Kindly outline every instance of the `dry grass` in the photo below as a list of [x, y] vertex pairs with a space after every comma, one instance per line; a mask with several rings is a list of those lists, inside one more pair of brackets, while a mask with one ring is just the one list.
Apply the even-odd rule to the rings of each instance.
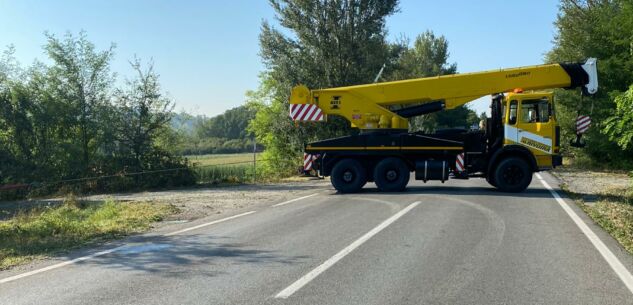
[[598, 224], [610, 234], [628, 251], [633, 255], [633, 180], [627, 174], [620, 172], [592, 171], [575, 169], [555, 170], [556, 175], [564, 181], [562, 187], [579, 206]]
[[142, 232], [150, 228], [152, 222], [159, 221], [165, 217], [178, 211], [173, 205], [159, 204], [148, 202], [119, 202], [111, 200], [95, 203], [90, 203], [79, 201], [73, 196], [69, 196], [60, 206], [36, 208], [26, 211], [21, 211], [9, 219], [0, 222], [0, 270], [24, 263], [34, 259], [46, 257], [52, 255], [85, 245], [117, 238], [134, 233]]

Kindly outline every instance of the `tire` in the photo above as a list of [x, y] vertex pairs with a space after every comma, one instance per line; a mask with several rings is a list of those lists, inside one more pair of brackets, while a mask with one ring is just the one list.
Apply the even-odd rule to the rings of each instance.
[[487, 175], [485, 179], [486, 179], [486, 180], [491, 186], [496, 187], [497, 187], [496, 183], [495, 183], [494, 179], [491, 175]]
[[504, 192], [521, 192], [525, 190], [531, 182], [533, 173], [528, 164], [524, 159], [515, 157], [510, 157], [500, 161], [494, 171], [494, 175], [493, 180], [496, 185], [495, 186], [500, 190]]
[[366, 170], [359, 161], [351, 159], [343, 159], [336, 163], [331, 172], [331, 182], [336, 190], [342, 193], [354, 193], [359, 191], [367, 182], [367, 177]]
[[387, 158], [380, 161], [376, 166], [374, 170], [374, 180], [379, 190], [386, 192], [396, 192], [403, 191], [406, 187], [410, 178], [410, 172], [408, 167], [404, 161], [398, 158]]

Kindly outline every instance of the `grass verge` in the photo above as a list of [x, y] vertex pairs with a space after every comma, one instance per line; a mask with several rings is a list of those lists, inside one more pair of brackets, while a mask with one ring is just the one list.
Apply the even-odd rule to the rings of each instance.
[[633, 254], [633, 187], [625, 188], [609, 188], [600, 193], [594, 195], [593, 202], [587, 202], [584, 194], [575, 193], [569, 190], [568, 186], [563, 183], [562, 189], [598, 224], [619, 242], [629, 253]]
[[77, 247], [122, 237], [134, 233], [138, 233], [149, 229], [152, 222], [160, 221], [166, 216], [177, 212], [176, 208], [172, 205], [147, 202], [119, 202], [112, 200], [96, 203], [87, 203], [78, 201], [71, 197], [58, 206], [48, 208], [37, 208], [27, 211], [22, 211], [10, 218], [0, 222], [0, 270], [6, 269], [36, 259], [58, 254]]

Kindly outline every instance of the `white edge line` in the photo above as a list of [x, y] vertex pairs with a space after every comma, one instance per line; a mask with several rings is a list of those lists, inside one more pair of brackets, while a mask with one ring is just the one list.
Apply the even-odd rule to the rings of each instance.
[[587, 225], [554, 189], [542, 178], [540, 174], [536, 173], [537, 177], [546, 189], [548, 189], [554, 198], [595, 247], [629, 290], [633, 294], [633, 276], [629, 271], [607, 246], [603, 242]]
[[305, 196], [293, 199], [287, 201], [272, 205], [272, 207], [276, 207], [281, 206], [297, 201], [311, 197], [318, 195], [320, 193], [315, 193], [313, 194], [312, 194]]
[[171, 236], [190, 231], [198, 229], [204, 227], [227, 221], [233, 219], [251, 214], [257, 212], [255, 211], [250, 211], [244, 213], [224, 218], [206, 223], [205, 223], [191, 227], [176, 231], [164, 234], [164, 236]]
[[[91, 259], [97, 257], [112, 253], [123, 248], [128, 245], [123, 245], [117, 247], [105, 250], [88, 255], [45, 267], [24, 273], [1, 279], [0, 280], [0, 284], [2, 284], [37, 274], [59, 268], [79, 262]], [[181, 230], [165, 234], [162, 236], [170, 236], [182, 233], [226, 221], [251, 214], [257, 211], [250, 211], [248, 212], [228, 217]]]
[[0, 284], [9, 282], [26, 277], [40, 273], [55, 269], [89, 259], [107, 254], [114, 252], [124, 247], [125, 246], [120, 246], [114, 248], [102, 251], [89, 255], [77, 258], [49, 266], [39, 269], [20, 274], [2, 279], [0, 279]]
[[314, 269], [277, 294], [274, 298], [280, 298], [284, 299], [289, 297], [322, 273], [368, 240], [420, 204], [420, 201], [416, 201], [406, 207], [390, 217], [349, 245]]

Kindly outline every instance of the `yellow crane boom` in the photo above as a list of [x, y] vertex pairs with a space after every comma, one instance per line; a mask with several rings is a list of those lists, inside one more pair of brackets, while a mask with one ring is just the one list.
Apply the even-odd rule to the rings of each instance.
[[574, 87], [583, 86], [583, 90], [590, 94], [597, 92], [596, 59], [589, 59], [585, 64], [553, 64], [529, 66], [480, 72], [449, 75], [335, 88], [311, 90], [304, 86], [297, 86], [291, 91], [290, 103], [295, 105], [306, 104], [315, 105], [326, 115], [339, 115], [350, 121], [354, 127], [362, 129], [405, 129], [409, 127], [406, 118], [443, 109], [452, 109], [465, 104], [483, 96], [497, 93], [510, 92], [516, 89], [531, 90]]

